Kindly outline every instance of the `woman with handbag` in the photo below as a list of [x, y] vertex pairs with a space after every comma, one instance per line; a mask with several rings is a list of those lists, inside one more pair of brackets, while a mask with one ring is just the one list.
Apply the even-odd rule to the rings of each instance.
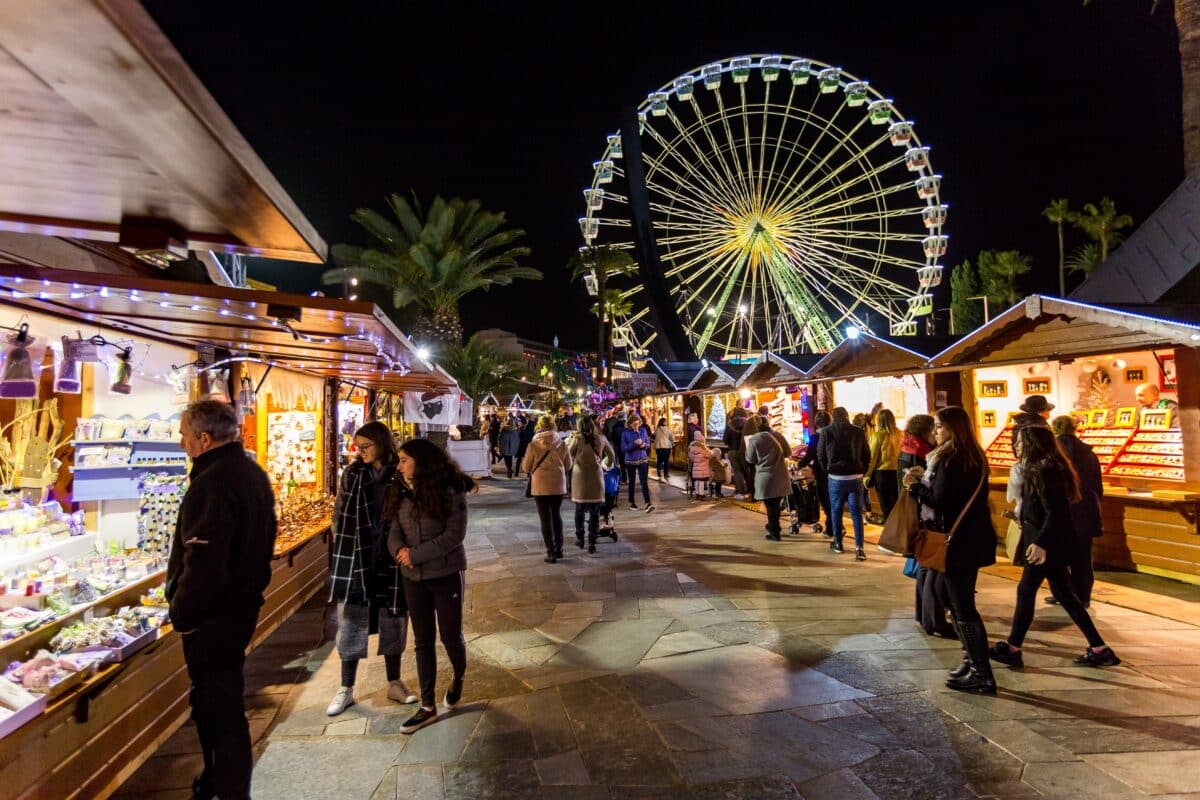
[[588, 553], [595, 553], [599, 524], [599, 511], [606, 498], [602, 463], [616, 459], [610, 442], [596, 431], [593, 418], [585, 414], [578, 419], [576, 432], [568, 439], [567, 448], [573, 463], [570, 493], [575, 506], [575, 531], [576, 543], [579, 548], [584, 548], [584, 524], [586, 516]]
[[644, 502], [644, 511], [648, 513], [654, 510], [648, 485], [649, 465], [649, 452], [652, 439], [644, 428], [642, 420], [636, 413], [630, 412], [627, 419], [626, 428], [621, 435], [621, 442], [628, 485], [628, 497], [630, 509], [636, 510], [635, 492], [639, 477], [641, 482], [641, 491]]
[[1015, 563], [1024, 567], [1017, 591], [1017, 600], [1008, 640], [996, 643], [990, 652], [992, 660], [1017, 668], [1024, 667], [1021, 646], [1034, 616], [1037, 592], [1044, 579], [1048, 581], [1052, 594], [1087, 639], [1088, 649], [1073, 662], [1081, 666], [1115, 666], [1121, 661], [1104, 642], [1088, 613], [1072, 588], [1069, 569], [1076, 545], [1070, 507], [1080, 496], [1079, 482], [1074, 470], [1061, 451], [1050, 428], [1030, 425], [1017, 429], [1013, 453], [1018, 456], [1023, 473], [1019, 511], [1020, 538]]
[[922, 565], [943, 573], [952, 615], [963, 650], [963, 661], [950, 675], [945, 684], [953, 690], [983, 694], [995, 694], [996, 686], [988, 658], [988, 640], [985, 626], [976, 606], [975, 593], [979, 569], [995, 562], [996, 537], [988, 505], [987, 482], [989, 471], [984, 452], [975, 437], [971, 418], [963, 408], [952, 406], [937, 411], [934, 434], [939, 445], [928, 456], [928, 467], [923, 474], [911, 468], [904, 477], [904, 486], [920, 503], [922, 528], [913, 544], [914, 553]]
[[522, 466], [528, 477], [526, 494], [534, 499], [539, 517], [543, 539], [546, 549], [545, 563], [553, 564], [563, 557], [563, 525], [561, 508], [564, 496], [568, 491], [568, 473], [573, 467], [572, 458], [563, 440], [559, 438], [555, 419], [549, 415], [544, 415], [538, 419], [537, 432], [530, 443]]
[[754, 469], [754, 486], [755, 496], [764, 502], [767, 514], [766, 539], [770, 541], [781, 541], [781, 509], [783, 498], [790, 493], [791, 483], [786, 461], [791, 449], [783, 435], [770, 429], [769, 422], [758, 417], [758, 427], [762, 428], [746, 441], [746, 460]]
[[367, 656], [372, 613], [378, 615], [378, 654], [383, 655], [389, 685], [387, 698], [400, 703], [415, 703], [417, 699], [401, 679], [400, 664], [407, 640], [408, 614], [399, 567], [387, 553], [384, 502], [388, 489], [395, 479], [399, 457], [389, 428], [382, 422], [372, 421], [357, 429], [352, 436], [358, 457], [342, 472], [333, 518], [333, 556], [331, 560], [331, 599], [337, 603], [338, 632], [336, 644], [341, 663], [341, 686], [326, 709], [326, 715], [337, 716], [355, 703], [354, 689], [359, 661]]

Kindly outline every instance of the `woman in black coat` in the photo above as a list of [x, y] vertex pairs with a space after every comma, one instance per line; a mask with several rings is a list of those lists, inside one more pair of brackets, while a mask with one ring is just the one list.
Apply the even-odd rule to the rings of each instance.
[[938, 447], [928, 455], [928, 469], [923, 474], [912, 468], [904, 477], [904, 486], [920, 503], [920, 519], [923, 528], [952, 534], [948, 543], [944, 579], [952, 615], [964, 653], [963, 662], [950, 675], [945, 684], [953, 690], [994, 695], [996, 686], [988, 660], [988, 645], [986, 629], [975, 603], [975, 592], [979, 569], [995, 562], [996, 537], [988, 505], [988, 465], [983, 451], [975, 437], [971, 417], [961, 408], [952, 406], [939, 410], [936, 416], [935, 431]]
[[997, 642], [990, 652], [993, 660], [1018, 668], [1023, 666], [1021, 646], [1034, 616], [1036, 594], [1043, 580], [1047, 580], [1053, 595], [1087, 639], [1089, 647], [1074, 663], [1081, 666], [1114, 666], [1121, 660], [1107, 647], [1086, 610], [1072, 589], [1068, 572], [1076, 544], [1070, 508], [1071, 502], [1079, 499], [1078, 480], [1073, 469], [1062, 453], [1051, 430], [1045, 427], [1028, 426], [1018, 429], [1014, 446], [1015, 454], [1019, 457], [1024, 473], [1020, 510], [1021, 537], [1015, 560], [1024, 567], [1017, 591], [1017, 600], [1008, 641]]
[[[1103, 536], [1101, 503], [1104, 493], [1101, 465], [1091, 446], [1083, 442], [1075, 435], [1076, 427], [1074, 420], [1068, 416], [1060, 416], [1052, 420], [1051, 428], [1064, 455], [1075, 471], [1079, 481], [1080, 499], [1071, 504], [1070, 510], [1075, 537], [1075, 548], [1070, 565], [1071, 587], [1085, 608], [1089, 608], [1094, 581], [1092, 558], [1093, 539]], [[1058, 602], [1052, 596], [1048, 596], [1045, 602], [1054, 604]]]
[[811, 468], [818, 495], [819, 504], [824, 515], [825, 524], [822, 532], [827, 537], [833, 537], [831, 514], [831, 504], [828, 479], [817, 458], [821, 430], [832, 423], [832, 418], [827, 411], [816, 411], [812, 421], [812, 431], [808, 445], [804, 455], [796, 466], [801, 469], [807, 467]]

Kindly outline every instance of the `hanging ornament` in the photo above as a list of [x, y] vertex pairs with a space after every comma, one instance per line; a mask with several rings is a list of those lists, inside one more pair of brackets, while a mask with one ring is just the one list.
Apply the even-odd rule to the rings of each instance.
[[38, 386], [30, 349], [34, 342], [34, 338], [28, 335], [28, 323], [22, 323], [14, 336], [10, 337], [10, 346], [4, 358], [3, 377], [0, 381], [0, 397], [23, 399], [36, 398]]
[[133, 371], [131, 360], [132, 347], [119, 350], [110, 368], [114, 378], [109, 388], [111, 394], [130, 395], [132, 388], [131, 384]]

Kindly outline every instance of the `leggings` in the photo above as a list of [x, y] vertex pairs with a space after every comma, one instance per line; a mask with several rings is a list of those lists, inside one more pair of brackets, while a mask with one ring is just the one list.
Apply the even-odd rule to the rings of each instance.
[[781, 517], [781, 506], [783, 501], [783, 497], [763, 498], [767, 517], [767, 529], [769, 533], [776, 535], [780, 534], [782, 529], [780, 521]]
[[875, 471], [873, 478], [873, 484], [878, 494], [881, 506], [881, 513], [886, 519], [898, 500], [899, 492], [897, 480], [897, 470], [880, 470]]
[[578, 540], [582, 541], [584, 537], [584, 526], [586, 517], [588, 539], [589, 543], [595, 543], [598, 533], [599, 512], [602, 503], [576, 503], [574, 520], [575, 526], [575, 534]]
[[563, 522], [561, 512], [563, 495], [536, 495], [534, 499], [541, 525], [541, 531], [547, 554], [553, 556], [563, 548]]
[[630, 504], [635, 503], [635, 485], [640, 475], [642, 493], [645, 504], [650, 505], [651, 499], [648, 484], [649, 464], [647, 460], [637, 464], [629, 463], [626, 464], [626, 472], [628, 483], [628, 496]]
[[1026, 564], [1018, 585], [1016, 604], [1008, 644], [1020, 648], [1034, 617], [1036, 594], [1043, 580], [1047, 580], [1053, 595], [1084, 635], [1090, 647], [1099, 648], [1105, 644], [1088, 613], [1073, 590], [1066, 564]]
[[465, 587], [464, 573], [459, 572], [418, 582], [404, 577], [404, 588], [412, 627], [422, 706], [426, 708], [436, 708], [437, 658], [434, 641], [439, 633], [456, 679], [462, 678], [466, 669], [466, 647], [463, 635], [463, 611]]
[[669, 465], [671, 450], [670, 448], [656, 448], [656, 470], [659, 477], [664, 479], [669, 477]]

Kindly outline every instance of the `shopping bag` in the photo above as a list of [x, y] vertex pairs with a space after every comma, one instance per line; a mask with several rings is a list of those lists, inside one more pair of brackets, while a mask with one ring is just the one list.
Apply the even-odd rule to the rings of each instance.
[[920, 563], [914, 557], [910, 556], [906, 560], [903, 569], [903, 574], [907, 577], [914, 579], [917, 578], [920, 567]]
[[907, 491], [903, 491], [884, 524], [878, 542], [880, 547], [897, 554], [908, 554], [912, 552], [912, 542], [918, 531], [918, 518], [919, 504]]
[[1006, 553], [1011, 563], [1018, 566], [1022, 565], [1023, 561], [1018, 559], [1021, 535], [1021, 528], [1018, 522], [1011, 520], [1008, 523], [1006, 535]]

